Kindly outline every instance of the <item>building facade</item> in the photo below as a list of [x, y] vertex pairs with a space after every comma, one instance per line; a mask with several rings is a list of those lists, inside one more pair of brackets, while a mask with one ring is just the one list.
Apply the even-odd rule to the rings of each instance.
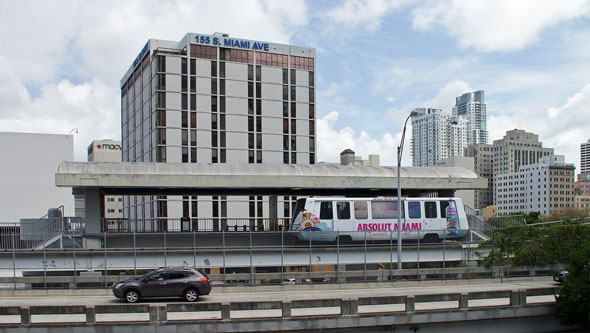
[[[149, 40], [139, 54], [121, 81], [122, 157], [124, 162], [208, 163], [314, 164], [316, 160], [315, 102], [315, 49], [297, 46], [234, 38], [226, 34], [217, 33], [210, 35], [189, 33], [179, 41]], [[193, 217], [264, 217], [268, 200], [262, 196], [240, 197], [211, 196], [147, 197], [126, 198], [124, 213], [126, 217], [139, 219]], [[295, 198], [285, 197], [279, 204], [285, 207], [281, 211], [289, 216]]]
[[0, 200], [2, 208], [0, 212], [0, 221], [7, 222], [17, 222], [22, 218], [37, 219], [48, 213], [48, 208], [56, 208], [63, 205], [65, 216], [74, 216], [74, 202], [71, 189], [55, 187], [55, 174], [60, 162], [66, 160], [71, 162], [74, 158], [74, 152], [73, 135], [5, 132], [0, 132], [0, 155], [2, 159], [0, 166]]
[[464, 116], [452, 117], [439, 109], [427, 108], [419, 108], [412, 111], [418, 115], [412, 118], [412, 127], [411, 150], [412, 160], [413, 166], [429, 166], [436, 165], [439, 160], [455, 156], [464, 156], [464, 151], [467, 146], [467, 120]]
[[493, 185], [494, 180], [493, 173], [493, 165], [494, 157], [493, 146], [488, 144], [476, 144], [468, 147], [466, 151], [466, 156], [474, 158], [474, 171], [481, 177], [488, 179], [488, 188], [485, 190], [476, 190], [474, 197], [474, 208], [482, 210], [484, 208], [493, 205], [494, 198]]
[[468, 145], [484, 143], [485, 145], [488, 141], [487, 118], [486, 106], [483, 89], [478, 91], [466, 93], [460, 96], [456, 97], [456, 103], [453, 109], [453, 116], [463, 116], [467, 117], [468, 127], [467, 133], [468, 137]]
[[563, 214], [568, 210], [576, 207], [574, 185], [575, 165], [567, 164], [563, 155], [549, 155], [541, 158], [538, 163], [519, 166], [519, 170], [515, 172], [496, 174], [497, 184], [497, 203], [499, 215], [509, 215], [519, 212], [539, 212], [544, 215]]
[[[507, 133], [502, 139], [493, 141], [494, 158], [493, 163], [494, 191], [494, 200], [498, 199], [498, 194], [496, 191], [497, 175], [517, 172], [520, 166], [524, 165], [535, 164], [541, 161], [543, 157], [554, 154], [553, 148], [544, 148], [542, 142], [540, 142], [537, 134], [526, 132], [523, 130], [516, 129], [505, 132]], [[494, 201], [495, 204], [498, 202]]]

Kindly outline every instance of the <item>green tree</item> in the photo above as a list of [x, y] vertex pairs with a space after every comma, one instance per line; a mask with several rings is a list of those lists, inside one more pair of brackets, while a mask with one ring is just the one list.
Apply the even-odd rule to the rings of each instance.
[[587, 239], [580, 243], [581, 246], [573, 249], [570, 256], [570, 263], [567, 268], [568, 268], [569, 275], [564, 285], [560, 290], [556, 299], [558, 310], [558, 316], [563, 324], [572, 325], [581, 325], [586, 329], [590, 328], [590, 240]]

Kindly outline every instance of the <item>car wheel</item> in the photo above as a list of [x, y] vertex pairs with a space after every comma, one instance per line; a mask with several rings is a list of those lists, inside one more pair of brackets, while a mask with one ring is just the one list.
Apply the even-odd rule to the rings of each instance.
[[127, 303], [134, 303], [138, 302], [140, 298], [139, 294], [136, 290], [132, 289], [126, 291], [124, 296]]
[[184, 293], [184, 296], [185, 300], [189, 302], [193, 302], [197, 301], [199, 297], [199, 292], [195, 289], [193, 288], [189, 288], [191, 289], [187, 289]]

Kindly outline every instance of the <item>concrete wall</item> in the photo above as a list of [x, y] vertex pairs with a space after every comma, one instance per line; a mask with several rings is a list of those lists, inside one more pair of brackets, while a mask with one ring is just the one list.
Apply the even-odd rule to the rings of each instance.
[[64, 205], [66, 216], [74, 216], [74, 201], [71, 190], [67, 188], [58, 188], [55, 184], [55, 176], [60, 162], [64, 160], [73, 161], [74, 156], [73, 149], [73, 135], [0, 132], [0, 155], [2, 159], [0, 166], [0, 200], [2, 209], [0, 211], [0, 221], [15, 222], [22, 218], [39, 218], [47, 213], [48, 208]]

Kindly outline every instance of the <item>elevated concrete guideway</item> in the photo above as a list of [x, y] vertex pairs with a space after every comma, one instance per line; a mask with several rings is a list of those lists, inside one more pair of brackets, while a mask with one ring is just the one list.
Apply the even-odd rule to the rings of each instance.
[[[163, 195], [213, 195], [217, 194], [232, 195], [331, 195], [364, 196], [395, 195], [397, 188], [397, 167], [350, 166], [321, 164], [317, 165], [214, 164], [166, 163], [92, 163], [63, 161], [60, 165], [56, 174], [56, 186], [89, 189], [100, 189], [106, 194]], [[472, 171], [463, 168], [441, 167], [401, 167], [401, 184], [404, 196], [416, 196], [426, 192], [435, 192], [442, 196], [452, 196], [456, 190], [465, 190], [486, 189], [487, 180], [479, 177]]]
[[[270, 195], [269, 214], [270, 219], [277, 217], [277, 196], [395, 196], [397, 191], [397, 167], [350, 166], [321, 164], [309, 165], [220, 164], [168, 163], [122, 163], [76, 162], [64, 161], [59, 166], [55, 177], [56, 187], [72, 187], [74, 193], [85, 193], [86, 233], [100, 233], [101, 213], [105, 195]], [[401, 171], [402, 196], [418, 196], [428, 193], [434, 193], [441, 197], [453, 196], [456, 190], [474, 190], [487, 188], [487, 180], [479, 177], [472, 171], [463, 168], [447, 167], [404, 167]]]

